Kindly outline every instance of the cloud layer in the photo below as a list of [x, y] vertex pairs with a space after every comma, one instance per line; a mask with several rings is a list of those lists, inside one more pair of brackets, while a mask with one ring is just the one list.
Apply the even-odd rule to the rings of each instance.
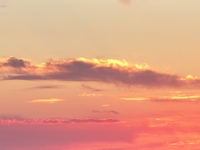
[[131, 142], [134, 136], [133, 130], [129, 127], [125, 127], [119, 124], [91, 124], [87, 123], [82, 124], [76, 123], [72, 125], [70, 124], [60, 124], [56, 125], [44, 124], [9, 124], [11, 125], [0, 124], [0, 149], [5, 150], [45, 150], [63, 150], [67, 149], [72, 150], [77, 149], [84, 150], [90, 148], [84, 148], [84, 144], [89, 145], [96, 144], [96, 148], [100, 143], [110, 144], [115, 143], [124, 143]]
[[118, 115], [120, 113], [118, 112], [113, 110], [103, 111], [96, 110], [92, 110], [93, 113], [109, 113]]
[[200, 87], [200, 78], [194, 78], [190, 75], [185, 78], [183, 78], [177, 75], [167, 73], [159, 72], [149, 69], [148, 65], [137, 65], [139, 64], [129, 65], [126, 61], [122, 61], [110, 59], [107, 60], [95, 59], [90, 60], [90, 59], [81, 58], [64, 60], [57, 61], [53, 60], [36, 65], [29, 60], [20, 58], [10, 57], [8, 58], [0, 59], [0, 73], [3, 74], [2, 80], [51, 80], [74, 81], [91, 81], [108, 83], [125, 85], [130, 86], [158, 87]]
[[78, 123], [80, 124], [85, 123], [83, 124], [88, 123], [96, 123], [100, 124], [115, 123], [119, 123], [122, 121], [115, 119], [94, 119], [90, 118], [84, 119], [68, 119], [70, 120], [64, 119], [19, 119], [21, 118], [13, 119], [6, 119], [5, 117], [1, 119], [0, 120], [0, 124], [65, 124]]

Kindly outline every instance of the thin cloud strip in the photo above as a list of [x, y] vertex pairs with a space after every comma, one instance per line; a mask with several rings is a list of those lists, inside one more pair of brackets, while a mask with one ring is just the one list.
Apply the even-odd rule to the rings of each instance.
[[117, 115], [120, 113], [114, 110], [101, 111], [97, 110], [92, 110], [93, 113], [109, 113]]
[[0, 59], [0, 73], [4, 75], [2, 80], [50, 80], [73, 81], [88, 81], [103, 82], [109, 84], [119, 84], [129, 86], [159, 87], [173, 87], [177, 88], [182, 87], [193, 88], [200, 87], [200, 79], [195, 77], [195, 78], [190, 75], [184, 78], [174, 74], [159, 72], [150, 69], [147, 64], [141, 65], [137, 64], [131, 65], [124, 60], [121, 61], [112, 59], [105, 60], [99, 59], [87, 59], [83, 58], [71, 59], [57, 61], [53, 60], [39, 64], [34, 64], [29, 60], [20, 58], [10, 57], [8, 58]]
[[29, 101], [27, 102], [30, 103], [51, 103], [62, 102], [66, 100], [55, 98], [51, 98], [49, 99], [37, 99]]
[[61, 85], [39, 85], [41, 86], [36, 86], [29, 89], [57, 89], [65, 87]]
[[74, 123], [79, 124], [85, 123], [83, 124], [92, 123], [104, 124], [113, 123], [119, 123], [122, 121], [115, 119], [110, 119], [112, 118], [106, 119], [94, 119], [90, 118], [84, 119], [68, 119], [70, 120], [64, 119], [7, 119], [4, 118], [0, 119], [0, 124], [70, 124]]

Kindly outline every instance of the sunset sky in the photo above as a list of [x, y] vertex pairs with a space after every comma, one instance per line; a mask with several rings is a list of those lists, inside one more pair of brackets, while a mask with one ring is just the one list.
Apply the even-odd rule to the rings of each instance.
[[156, 150], [200, 150], [200, 71], [198, 67], [200, 52], [200, 1], [195, 0], [62, 0], [0, 0], [0, 149], [5, 150]]

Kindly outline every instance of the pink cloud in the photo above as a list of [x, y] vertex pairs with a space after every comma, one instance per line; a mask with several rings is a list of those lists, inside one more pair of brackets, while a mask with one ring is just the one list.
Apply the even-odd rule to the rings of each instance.
[[[78, 148], [78, 145], [82, 143], [82, 144], [103, 143], [129, 143], [133, 140], [134, 134], [131, 128], [117, 124], [101, 124], [91, 123], [93, 124], [86, 123], [82, 124], [78, 123], [73, 124], [57, 124], [52, 126], [48, 122], [43, 124], [9, 124], [11, 125], [0, 124], [0, 149], [4, 149], [15, 150], [17, 149], [24, 150], [33, 148], [35, 150], [39, 150], [46, 149], [54, 147], [59, 147], [62, 149], [69, 149], [72, 147]], [[54, 150], [57, 148], [53, 149]]]
[[[16, 123], [0, 123], [0, 149], [18, 150], [16, 149], [25, 150], [31, 148], [36, 150], [49, 149], [46, 147], [56, 147], [53, 150], [60, 148], [67, 149], [80, 148], [76, 145], [86, 144], [91, 145], [93, 144], [97, 146], [96, 150], [133, 149], [146, 149], [150, 150], [159, 149], [181, 149], [185, 150], [194, 148], [194, 147], [198, 148], [198, 144], [200, 135], [199, 122], [199, 114], [190, 114], [182, 116], [179, 114], [182, 112], [160, 113], [158, 114], [150, 114], [145, 117], [134, 119], [129, 122], [114, 122], [117, 120], [105, 119], [70, 119], [66, 120], [58, 119], [40, 119], [42, 120], [35, 119], [25, 120], [18, 117], [11, 119], [11, 116], [6, 119], [5, 115], [1, 121], [4, 120], [14, 121]], [[107, 143], [113, 146], [105, 148], [99, 146], [99, 143]], [[126, 146], [113, 147], [117, 143], [129, 144], [130, 148]], [[88, 147], [88, 149], [96, 149], [93, 147]]]

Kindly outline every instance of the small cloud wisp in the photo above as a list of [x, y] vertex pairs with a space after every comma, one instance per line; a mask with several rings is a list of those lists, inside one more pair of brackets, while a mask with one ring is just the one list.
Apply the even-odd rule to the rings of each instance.
[[51, 98], [49, 99], [39, 99], [28, 101], [28, 103], [51, 103], [62, 102], [65, 100], [56, 98]]

